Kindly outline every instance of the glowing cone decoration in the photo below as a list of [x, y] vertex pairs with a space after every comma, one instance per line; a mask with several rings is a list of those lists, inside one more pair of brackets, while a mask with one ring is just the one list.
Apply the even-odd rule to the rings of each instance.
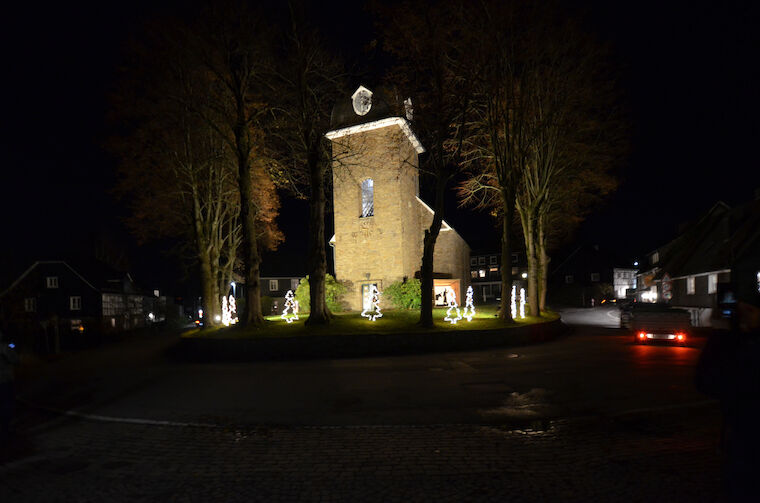
[[[456, 295], [454, 291], [451, 287], [447, 287], [448, 291], [448, 307], [444, 321], [448, 321], [452, 324], [456, 324], [462, 317], [460, 310], [456, 301]], [[455, 316], [452, 315], [452, 311], [456, 312]]]
[[362, 317], [365, 317], [374, 322], [378, 318], [383, 317], [379, 304], [379, 298], [382, 293], [378, 291], [376, 286], [373, 283], [370, 287], [370, 307], [364, 309], [361, 314]]
[[298, 314], [298, 303], [295, 299], [292, 290], [288, 290], [285, 297], [285, 307], [282, 313], [281, 318], [288, 323], [292, 323], [294, 321], [299, 319]]
[[466, 319], [470, 323], [476, 312], [474, 307], [473, 300], [473, 289], [470, 285], [467, 290], [466, 297], [466, 304], [462, 314], [462, 317]]

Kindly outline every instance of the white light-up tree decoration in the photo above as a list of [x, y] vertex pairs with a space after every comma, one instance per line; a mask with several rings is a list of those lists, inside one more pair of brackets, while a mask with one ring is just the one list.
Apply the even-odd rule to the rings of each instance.
[[288, 290], [285, 297], [285, 307], [282, 313], [281, 318], [288, 323], [292, 323], [294, 321], [299, 319], [298, 314], [298, 302], [295, 300], [294, 295], [292, 290]]
[[525, 289], [521, 287], [520, 292], [520, 304], [519, 308], [520, 312], [520, 316], [521, 318], [525, 318]]
[[365, 317], [374, 322], [378, 318], [383, 317], [379, 304], [379, 297], [382, 293], [377, 290], [377, 288], [374, 284], [370, 284], [370, 300], [371, 304], [369, 308], [364, 308], [360, 316]]
[[[460, 310], [456, 301], [456, 295], [454, 291], [451, 287], [447, 287], [448, 293], [449, 294], [448, 301], [448, 307], [444, 321], [448, 321], [452, 324], [456, 324], [462, 317]], [[456, 316], [452, 316], [452, 310], [456, 310]]]
[[230, 314], [228, 306], [228, 302], [227, 297], [222, 297], [222, 301], [221, 310], [222, 313], [221, 318], [221, 323], [225, 326], [230, 326]]
[[470, 323], [476, 312], [474, 307], [473, 300], [473, 289], [470, 285], [467, 290], [466, 297], [466, 304], [462, 314], [462, 317], [466, 319]]
[[230, 324], [235, 324], [239, 321], [237, 316], [237, 312], [236, 303], [234, 295], [230, 295], [229, 298], [228, 305]]
[[512, 319], [515, 319], [517, 315], [516, 291], [516, 286], [513, 285], [511, 291], [511, 315]]

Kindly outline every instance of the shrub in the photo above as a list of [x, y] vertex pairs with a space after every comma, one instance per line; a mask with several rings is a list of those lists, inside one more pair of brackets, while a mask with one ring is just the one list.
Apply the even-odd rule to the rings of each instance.
[[390, 285], [384, 289], [383, 296], [390, 300], [394, 307], [401, 309], [419, 309], [421, 305], [421, 282], [417, 279], [409, 279], [403, 282], [397, 282]]
[[[347, 289], [345, 285], [339, 282], [332, 275], [326, 274], [326, 303], [329, 310], [333, 312], [339, 312], [343, 310], [343, 306], [341, 300]], [[307, 276], [301, 279], [295, 293], [295, 297], [299, 304], [299, 312], [308, 312], [310, 309], [310, 288], [307, 274]]]

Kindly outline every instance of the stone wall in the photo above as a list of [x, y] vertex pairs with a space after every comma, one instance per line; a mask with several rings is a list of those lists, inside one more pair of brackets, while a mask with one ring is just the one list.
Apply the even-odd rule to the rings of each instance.
[[[418, 198], [419, 188], [418, 155], [406, 136], [396, 124], [386, 127], [345, 136], [333, 140], [333, 164], [335, 245], [335, 270], [337, 279], [352, 283], [344, 299], [352, 310], [362, 310], [361, 284], [376, 283], [380, 291], [392, 283], [414, 277], [421, 264], [424, 231], [432, 220], [432, 214]], [[469, 247], [455, 231], [444, 227], [438, 237], [434, 259], [435, 273], [445, 273], [462, 280], [460, 287], [464, 290], [469, 282]], [[361, 183], [371, 177], [374, 182], [374, 216], [361, 218]], [[381, 307], [389, 306], [381, 297]]]

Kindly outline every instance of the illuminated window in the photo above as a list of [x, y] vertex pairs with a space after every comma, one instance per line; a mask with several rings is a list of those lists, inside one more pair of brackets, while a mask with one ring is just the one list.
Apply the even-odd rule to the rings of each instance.
[[367, 179], [362, 182], [361, 187], [362, 212], [361, 216], [362, 218], [374, 216], [374, 183], [372, 179]]
[[269, 288], [270, 292], [273, 291], [277, 291], [279, 287], [278, 280], [274, 279], [270, 279], [269, 282]]
[[566, 275], [565, 278], [565, 283], [568, 284], [572, 284], [574, 279], [572, 275]]
[[599, 273], [591, 273], [590, 276], [591, 281], [594, 282], [599, 282], [600, 278], [600, 277]]
[[486, 273], [485, 269], [480, 269], [478, 273], [480, 278], [485, 278], [486, 274]]
[[519, 268], [517, 267], [512, 267], [511, 270], [512, 275], [515, 276], [519, 274]]
[[34, 298], [25, 298], [24, 301], [25, 312], [35, 312], [36, 310], [36, 299]]
[[690, 276], [686, 278], [686, 294], [691, 295], [695, 294], [695, 278], [694, 276]]
[[497, 257], [493, 255], [489, 257], [489, 265], [493, 265], [497, 264]]
[[659, 261], [659, 254], [658, 252], [654, 252], [651, 256], [651, 263], [654, 264], [658, 263]]
[[82, 305], [81, 298], [80, 296], [70, 296], [70, 310], [81, 310]]
[[291, 290], [295, 291], [298, 287], [299, 285], [299, 279], [294, 279], [291, 279]]
[[471, 273], [471, 277], [473, 278], [477, 278], [478, 276], [478, 272], [476, 270], [472, 270]]
[[48, 289], [51, 289], [58, 288], [58, 277], [46, 277], [46, 285]]
[[717, 288], [718, 276], [717, 274], [710, 274], [708, 277], [708, 294], [712, 294], [717, 292]]
[[493, 273], [497, 273], [499, 269], [497, 268], [499, 267], [489, 267], [489, 272]]

